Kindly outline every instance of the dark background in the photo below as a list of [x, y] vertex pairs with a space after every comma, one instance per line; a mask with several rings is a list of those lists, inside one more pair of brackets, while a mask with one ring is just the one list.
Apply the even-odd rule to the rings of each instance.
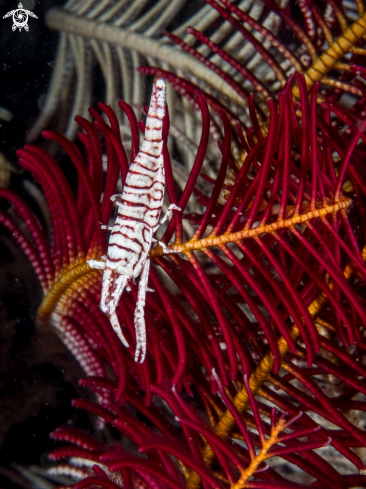
[[37, 15], [38, 19], [30, 17], [28, 21], [29, 31], [21, 30], [12, 31], [13, 22], [11, 17], [5, 19], [1, 18], [9, 11], [17, 8], [20, 0], [0, 0], [0, 106], [11, 112], [13, 116], [11, 121], [0, 120], [0, 151], [14, 162], [15, 156], [15, 151], [24, 144], [26, 131], [32, 124], [39, 113], [42, 101], [46, 92], [52, 70], [58, 38], [58, 33], [49, 30], [45, 23], [45, 14], [50, 7], [64, 4], [64, 0], [22, 0], [23, 7], [32, 11]]
[[[4, 488], [24, 487], [21, 482], [17, 484], [9, 471], [17, 472], [14, 463], [48, 465], [47, 453], [55, 447], [49, 436], [49, 432], [78, 415], [70, 406], [71, 399], [78, 395], [75, 389], [76, 382], [66, 365], [73, 364], [73, 360], [54, 333], [49, 331], [39, 331], [34, 324], [35, 313], [42, 298], [42, 292], [36, 276], [27, 259], [9, 234], [0, 225], [0, 486]], [[11, 113], [12, 120], [0, 119], [0, 151], [13, 166], [10, 188], [27, 199], [23, 184], [24, 175], [16, 164], [16, 150], [24, 145], [27, 130], [37, 117], [49, 83], [57, 45], [58, 33], [50, 31], [45, 24], [45, 13], [52, 6], [65, 4], [64, 0], [22, 0], [23, 7], [35, 13], [39, 19], [28, 18], [29, 31], [21, 30], [12, 31], [12, 17], [2, 19], [6, 13], [17, 8], [20, 0], [0, 0], [0, 106]], [[83, 376], [75, 364], [72, 370], [75, 376]], [[0, 201], [1, 210], [7, 210], [7, 204]]]

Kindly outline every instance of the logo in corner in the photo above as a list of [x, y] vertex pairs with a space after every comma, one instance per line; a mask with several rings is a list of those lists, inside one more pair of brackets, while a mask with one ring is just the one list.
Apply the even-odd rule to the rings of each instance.
[[24, 9], [22, 3], [19, 3], [18, 8], [18, 9], [10, 11], [3, 16], [3, 19], [7, 18], [11, 16], [12, 16], [13, 20], [12, 30], [14, 31], [18, 28], [20, 32], [23, 27], [25, 31], [29, 30], [28, 22], [28, 18], [29, 16], [37, 19], [39, 18], [32, 12], [28, 10]]

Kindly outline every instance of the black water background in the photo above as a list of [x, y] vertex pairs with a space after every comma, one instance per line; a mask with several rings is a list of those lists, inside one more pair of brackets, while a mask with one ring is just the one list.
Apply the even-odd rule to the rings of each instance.
[[[36, 330], [34, 319], [42, 294], [38, 280], [29, 263], [10, 235], [1, 228], [0, 233], [0, 486], [4, 488], [20, 487], [4, 475], [7, 470], [15, 470], [14, 462], [27, 466], [31, 464], [47, 464], [47, 453], [55, 447], [49, 436], [49, 432], [72, 418], [75, 414], [69, 403], [76, 394], [75, 389], [65, 373], [65, 367], [70, 359], [53, 335], [47, 334], [43, 335]], [[3, 15], [17, 8], [19, 0], [0, 0], [0, 106], [13, 114], [10, 121], [0, 119], [0, 151], [13, 166], [16, 172], [12, 173], [10, 188], [26, 199], [23, 183], [24, 176], [17, 165], [16, 150], [24, 146], [26, 134], [38, 115], [50, 79], [57, 45], [58, 33], [50, 31], [45, 24], [45, 14], [50, 7], [64, 4], [63, 0], [44, 0], [40, 1], [22, 0], [23, 7], [33, 11], [39, 19], [28, 18], [29, 31], [12, 30], [12, 18], [3, 19]], [[7, 210], [5, 202], [0, 202], [1, 210]]]

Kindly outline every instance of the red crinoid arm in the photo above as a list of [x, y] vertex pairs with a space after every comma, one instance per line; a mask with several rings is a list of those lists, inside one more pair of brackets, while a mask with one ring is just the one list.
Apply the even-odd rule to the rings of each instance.
[[102, 477], [92, 476], [86, 478], [75, 485], [75, 489], [84, 489], [85, 487], [92, 486], [92, 487], [96, 486], [100, 486], [106, 489], [118, 489], [121, 487], [116, 483], [112, 482], [111, 480], [106, 477]]
[[[234, 187], [230, 190], [230, 195], [223, 209], [220, 213], [218, 220], [211, 234], [212, 235], [219, 235], [225, 231], [228, 232], [233, 232], [241, 218], [243, 211], [247, 209], [249, 204], [256, 193], [258, 182], [257, 184], [258, 177], [248, 185], [248, 173], [257, 156], [262, 152], [263, 148], [267, 145], [268, 137], [265, 137], [252, 148], [248, 153], [237, 176]], [[238, 197], [242, 199], [240, 203], [237, 207], [237, 211], [233, 213], [232, 211]]]
[[249, 460], [246, 451], [244, 459], [240, 458], [227, 442], [223, 440], [209, 428], [206, 425], [197, 413], [189, 404], [185, 402], [179, 394], [173, 388], [173, 393], [184, 411], [184, 417], [180, 417], [176, 416], [176, 420], [180, 422], [180, 424], [186, 425], [192, 428], [195, 433], [200, 433], [209, 440], [210, 444], [224, 468], [228, 478], [232, 478], [232, 472], [230, 467], [227, 463], [228, 459], [240, 470], [244, 469], [244, 467]]
[[238, 7], [229, 0], [220, 0], [221, 3], [232, 13], [238, 16], [241, 21], [246, 23], [252, 27], [258, 32], [276, 48], [284, 57], [290, 61], [292, 65], [296, 70], [301, 72], [304, 67], [301, 62], [298, 58], [285, 44], [281, 43], [275, 35], [263, 25], [259, 22], [254, 19], [243, 10]]
[[241, 33], [253, 46], [261, 55], [265, 63], [267, 63], [276, 75], [277, 79], [284, 85], [286, 81], [286, 76], [282, 69], [272, 54], [267, 50], [264, 47], [253, 35], [252, 33], [243, 26], [234, 18], [229, 11], [218, 4], [216, 0], [204, 0], [209, 4], [218, 11], [220, 15], [232, 25], [236, 31]]
[[[155, 394], [159, 395], [168, 405], [171, 410], [175, 415], [181, 419], [186, 418], [186, 414], [180, 402], [179, 403], [180, 398], [179, 396], [173, 395], [173, 391], [164, 389], [160, 386], [154, 386], [153, 390]], [[196, 432], [186, 425], [182, 424], [181, 427], [185, 437], [186, 442], [192, 455], [197, 462], [203, 463], [202, 455], [196, 434]]]
[[214, 211], [226, 174], [228, 162], [230, 156], [231, 144], [231, 129], [227, 119], [223, 111], [221, 115], [225, 127], [224, 146], [220, 168], [214, 188], [211, 195], [209, 203], [206, 209], [203, 217], [192, 239], [199, 239], [205, 232]]
[[214, 488], [221, 489], [223, 486], [219, 482], [208, 470], [203, 464], [201, 464], [191, 457], [190, 453], [178, 445], [167, 440], [156, 439], [150, 442], [145, 442], [139, 449], [140, 452], [143, 453], [153, 448], [163, 450], [167, 452], [181, 460], [187, 465], [193, 469], [197, 473]]
[[45, 194], [51, 214], [54, 234], [52, 256], [55, 263], [56, 278], [64, 267], [67, 267], [70, 262], [74, 263], [76, 259], [85, 256], [85, 242], [80, 218], [74, 197], [64, 175], [54, 160], [50, 157], [46, 151], [35, 146], [27, 146], [22, 150], [17, 151], [20, 165], [25, 169], [31, 171], [34, 176], [40, 183]]
[[[274, 357], [274, 368], [276, 372], [280, 367], [280, 355], [275, 335], [268, 321], [258, 307], [254, 299], [250, 297], [250, 295], [247, 291], [241, 279], [233, 274], [233, 270], [226, 263], [211, 250], [208, 249], [204, 251], [208, 257], [221, 269], [230, 280], [231, 284], [235, 286], [250, 308], [253, 314], [256, 318], [264, 333]], [[234, 268], [238, 264], [236, 263], [237, 259], [230, 249], [224, 245], [221, 249], [228, 257], [232, 261]], [[243, 370], [248, 372], [248, 370], [243, 364]]]
[[55, 450], [48, 455], [49, 459], [55, 461], [68, 457], [76, 457], [84, 459], [93, 461], [97, 460], [101, 452], [102, 451], [92, 451], [78, 447], [74, 445], [62, 447]]
[[[173, 34], [166, 31], [164, 31], [165, 36], [166, 36], [176, 44], [180, 46], [183, 50], [192, 55], [199, 61], [203, 64], [207, 66], [212, 71], [218, 75], [227, 83], [247, 102], [249, 101], [249, 92], [238, 83], [229, 75], [223, 70], [208, 60], [205, 56]], [[202, 42], [208, 45], [208, 43], [214, 44], [210, 40], [194, 29], [188, 26], [187, 32], [194, 35]], [[250, 81], [253, 76], [248, 69], [246, 71], [250, 78], [248, 78]], [[201, 35], [202, 39], [196, 36], [196, 32]], [[209, 46], [211, 49], [213, 48]]]
[[[328, 405], [325, 409], [321, 401], [307, 394], [302, 396], [303, 391], [293, 385], [284, 378], [274, 375], [273, 380], [273, 384], [279, 388], [283, 389], [286, 394], [292, 398], [295, 403], [300, 403], [299, 406], [286, 407], [286, 402], [273, 393], [272, 391], [270, 397], [276, 405], [280, 405], [290, 413], [298, 413], [298, 409], [309, 410], [309, 409], [319, 414], [337, 425], [339, 424], [339, 420], [342, 416], [339, 412], [333, 418], [332, 414], [336, 411], [333, 405], [331, 407], [331, 412], [328, 412]], [[342, 441], [342, 437], [338, 437], [337, 432], [334, 432], [332, 441], [332, 445], [342, 453], [357, 466], [360, 466], [360, 461], [357, 455], [352, 453], [344, 444]], [[316, 434], [326, 440], [329, 436], [329, 431], [322, 428]], [[291, 370], [293, 373], [293, 365], [291, 364]], [[308, 384], [308, 380], [304, 380], [305, 384]], [[302, 419], [302, 422], [305, 423], [306, 419]], [[305, 424], [309, 427], [309, 421]], [[300, 379], [296, 373], [295, 377]], [[287, 370], [290, 365], [286, 365]], [[340, 423], [342, 425], [343, 420]], [[312, 420], [310, 424], [312, 426]]]
[[[202, 114], [202, 132], [200, 142], [194, 163], [193, 165], [184, 190], [180, 198], [178, 206], [183, 210], [184, 210], [192, 193], [203, 164], [208, 144], [210, 125], [210, 118], [207, 104], [202, 96], [198, 96], [196, 99]], [[173, 233], [173, 222], [170, 222], [162, 238], [162, 242], [168, 243], [170, 240]], [[175, 242], [178, 242], [177, 235]]]
[[[166, 184], [166, 189], [169, 199], [170, 204], [177, 204], [178, 200], [176, 194], [171, 162], [168, 147], [168, 136], [170, 123], [169, 112], [167, 104], [165, 104], [165, 115], [163, 120], [162, 133], [163, 147], [162, 151], [164, 163], [164, 167]], [[177, 210], [173, 210], [173, 220], [175, 224], [175, 233], [177, 241], [181, 242], [183, 235], [182, 222], [181, 218], [179, 218]]]
[[301, 104], [302, 112], [302, 134], [301, 157], [301, 173], [300, 182], [295, 210], [295, 214], [299, 213], [301, 209], [303, 201], [303, 197], [306, 184], [309, 162], [309, 123], [310, 125], [309, 117], [309, 110], [307, 93], [306, 84], [304, 76], [294, 73], [299, 87]]
[[108, 466], [110, 471], [114, 472], [124, 467], [129, 467], [141, 474], [150, 474], [153, 478], [155, 485], [157, 481], [160, 481], [168, 486], [174, 489], [184, 489], [184, 485], [161, 470], [154, 464], [144, 459], [129, 455], [124, 453], [122, 458], [118, 461], [109, 463]]
[[237, 376], [238, 365], [233, 339], [229, 322], [223, 311], [221, 306], [218, 301], [218, 294], [211, 282], [209, 277], [205, 272], [196, 256], [191, 252], [188, 257], [199, 279], [208, 298], [208, 302], [218, 321], [225, 340], [228, 354], [229, 364], [229, 375], [232, 380]]
[[[290, 256], [299, 264], [320, 289], [324, 292], [334, 308], [341, 317], [346, 327], [349, 332], [353, 331], [355, 326], [351, 324], [350, 318], [344, 308], [327, 284], [319, 277], [318, 273], [314, 272], [298, 255], [298, 252], [290, 244], [283, 233], [276, 234], [277, 239], [282, 245]], [[299, 243], [302, 243], [311, 253], [315, 252], [317, 258], [322, 256], [315, 251], [315, 248], [309, 246], [307, 241], [300, 236], [294, 228], [292, 230], [293, 234], [299, 238]], [[342, 342], [347, 346], [348, 342], [344, 336], [342, 330], [337, 331]], [[322, 258], [320, 263], [324, 266], [326, 260]], [[339, 273], [336, 277], [340, 278]], [[327, 269], [329, 270], [328, 264]]]
[[293, 33], [298, 39], [300, 43], [305, 45], [313, 62], [317, 57], [317, 53], [315, 48], [310, 39], [307, 35], [291, 17], [287, 12], [285, 8], [280, 7], [272, 0], [263, 0], [263, 2], [267, 7], [271, 11], [276, 12], [279, 17], [287, 24]]
[[[263, 96], [266, 100], [274, 95], [270, 91], [249, 69], [247, 69], [244, 64], [239, 63], [236, 59], [199, 31], [192, 27], [187, 27], [187, 32], [192, 35], [203, 44], [204, 44], [214, 53], [218, 55], [241, 74], [244, 80], [248, 80], [253, 86], [255, 90]], [[212, 69], [211, 65], [216, 66], [196, 51], [191, 48], [188, 52], [196, 57], [200, 61], [208, 66]], [[238, 93], [245, 101], [249, 102], [249, 93], [243, 87]], [[226, 81], [232, 77], [224, 73], [219, 75]], [[231, 86], [235, 90], [237, 90], [237, 85], [242, 86], [232, 80]], [[217, 69], [212, 71], [217, 71], [220, 69], [216, 68]]]
[[102, 152], [102, 145], [97, 131], [91, 122], [84, 118], [76, 115], [75, 120], [78, 124], [84, 130], [86, 134], [80, 132], [78, 135], [79, 140], [83, 143], [86, 149], [89, 165], [89, 174], [95, 188], [96, 195], [101, 195], [103, 188], [103, 175]]
[[278, 158], [278, 162], [282, 160], [282, 189], [280, 190], [281, 198], [281, 202], [278, 215], [278, 219], [282, 219], [285, 218], [287, 211], [287, 207], [289, 203], [289, 189], [291, 174], [290, 176], [291, 164], [291, 145], [290, 120], [290, 116], [289, 103], [284, 92], [280, 98], [279, 96], [279, 104], [283, 103], [283, 120], [281, 148]]
[[[133, 489], [133, 483], [132, 479], [131, 472], [128, 468], [122, 468], [121, 471], [123, 481], [123, 485], [124, 489]], [[107, 475], [98, 465], [94, 465], [92, 468], [96, 476], [100, 476], [104, 478], [105, 479], [109, 480]], [[108, 487], [110, 489], [111, 489], [109, 485]]]
[[310, 108], [310, 137], [311, 159], [311, 196], [310, 209], [313, 210], [316, 208], [317, 192], [317, 175], [320, 170], [319, 165], [318, 157], [317, 136], [316, 113], [316, 109], [317, 105], [316, 100], [319, 87], [319, 83], [318, 82], [313, 85], [311, 93]]
[[[87, 133], [79, 132], [77, 136], [80, 142], [84, 145], [88, 161], [89, 173], [91, 179], [95, 190], [96, 195], [101, 195], [103, 188], [103, 173], [102, 150], [102, 145], [97, 131], [93, 125], [87, 120], [76, 115], [75, 120], [85, 131]], [[88, 202], [88, 197], [81, 179], [78, 179], [78, 197], [80, 213], [86, 221], [85, 232], [86, 241], [89, 249], [94, 230], [95, 222], [93, 216], [92, 210]]]
[[104, 391], [109, 393], [115, 390], [116, 386], [116, 382], [106, 377], [94, 376], [89, 376], [85, 378], [81, 378], [78, 382], [80, 386], [84, 387], [88, 387], [93, 392], [99, 393]]
[[[63, 197], [53, 180], [53, 176], [48, 173], [47, 170], [43, 171], [39, 162], [40, 158], [35, 158], [37, 157], [29, 152], [23, 158], [19, 152], [19, 163], [22, 168], [26, 170], [31, 171], [34, 178], [41, 186], [44, 191], [47, 200], [52, 222], [52, 245], [51, 254], [54, 261], [55, 269], [55, 278], [57, 279], [59, 275], [76, 257], [75, 237], [72, 229], [70, 216]], [[65, 221], [62, 229], [62, 220], [61, 215]]]
[[180, 431], [171, 424], [166, 419], [163, 415], [160, 409], [156, 406], [152, 405], [148, 407], [144, 404], [144, 400], [142, 395], [137, 393], [136, 389], [131, 385], [126, 391], [123, 398], [127, 401], [138, 410], [153, 424], [164, 434], [176, 437], [180, 436]]
[[244, 468], [245, 460], [240, 459], [227, 443], [223, 441], [202, 423], [198, 423], [187, 419], [181, 419], [176, 416], [175, 420], [181, 424], [184, 424], [192, 428], [195, 432], [200, 433], [207, 439], [215, 453], [219, 462], [223, 467], [225, 475], [229, 479], [230, 484], [234, 484], [235, 480], [232, 468], [229, 463], [229, 461], [235, 465], [239, 470]]
[[[33, 145], [26, 145], [23, 150], [18, 150], [17, 155], [21, 160], [25, 160], [29, 163], [27, 169], [33, 173], [33, 169], [38, 171], [40, 175], [45, 176], [40, 181], [48, 203], [56, 204], [56, 213], [61, 214], [61, 228], [59, 232], [61, 236], [66, 234], [66, 238], [70, 249], [70, 260], [75, 252], [77, 258], [82, 259], [85, 255], [85, 242], [83, 232], [83, 228], [74, 196], [64, 174], [54, 159], [43, 149]], [[53, 216], [52, 221], [57, 220], [57, 215]]]
[[[286, 272], [274, 255], [263, 242], [263, 241], [257, 238], [256, 241], [271, 264], [281, 278], [283, 286], [279, 287], [272, 282], [277, 294], [281, 294], [283, 302], [288, 304], [287, 307], [293, 319], [300, 330], [307, 348], [307, 358], [309, 366], [311, 365], [314, 351], [318, 353], [320, 349], [319, 335], [315, 326], [314, 322], [309, 313], [308, 309], [304, 303], [301, 296], [293, 286], [293, 283], [289, 280]], [[286, 301], [286, 294], [291, 297], [291, 301]], [[303, 325], [303, 320], [305, 323], [305, 328]]]
[[[101, 222], [102, 218], [99, 203], [99, 196], [96, 195], [95, 190], [89, 176], [81, 154], [77, 147], [65, 137], [55, 131], [45, 131], [41, 134], [47, 139], [56, 141], [62, 146], [69, 156], [76, 168], [86, 190], [95, 221], [97, 223]], [[99, 227], [96, 228], [97, 244], [102, 247], [103, 239], [103, 234]]]
[[72, 443], [83, 448], [87, 450], [94, 451], [101, 451], [104, 449], [104, 445], [96, 440], [91, 436], [86, 434], [82, 431], [72, 427], [61, 427], [50, 433], [50, 437], [54, 440], [65, 441]]
[[6, 189], [0, 189], [0, 199], [3, 198], [7, 199], [12, 205], [16, 213], [24, 222], [28, 228], [36, 249], [38, 250], [39, 256], [43, 264], [44, 270], [47, 277], [47, 283], [46, 292], [51, 286], [55, 277], [55, 271], [46, 237], [44, 232], [31, 210], [23, 200], [16, 194], [10, 190]]
[[79, 322], [72, 318], [66, 316], [62, 317], [57, 325], [58, 332], [63, 342], [75, 357], [87, 375], [92, 375], [103, 376], [107, 374], [101, 357], [92, 347], [87, 336], [82, 329]]
[[117, 416], [112, 411], [101, 406], [94, 402], [81, 399], [75, 399], [71, 402], [73, 406], [80, 409], [84, 409], [89, 411], [104, 419], [107, 422], [112, 425]]
[[[281, 315], [273, 303], [268, 296], [265, 289], [262, 288], [260, 283], [256, 277], [252, 276], [239, 261], [233, 252], [226, 246], [221, 248], [230, 259], [235, 267], [235, 268], [239, 270], [242, 277], [245, 281], [256, 293], [266, 307], [272, 318], [286, 340], [291, 351], [296, 351], [296, 347], [294, 342], [289, 333], [288, 328]], [[274, 332], [262, 320], [260, 324], [265, 327], [264, 331], [268, 341], [271, 346], [271, 350], [274, 357], [274, 372], [280, 367], [281, 361], [277, 343], [275, 343]], [[261, 267], [259, 261], [255, 259], [250, 248], [242, 243], [238, 243], [239, 248], [259, 270], [259, 272], [263, 272], [263, 267]], [[275, 283], [271, 277], [267, 277], [267, 281], [269, 279], [271, 284]]]
[[179, 285], [181, 292], [199, 318], [201, 325], [195, 325], [190, 327], [191, 319], [185, 316], [182, 320], [187, 325], [186, 329], [190, 328], [192, 339], [192, 347], [196, 349], [197, 356], [200, 358], [207, 371], [211, 371], [214, 365], [213, 362], [220, 364], [220, 371], [224, 371], [222, 352], [212, 326], [203, 309], [205, 302], [204, 297], [196, 292], [192, 293], [190, 278], [190, 274], [187, 268], [185, 268], [186, 273], [184, 276], [178, 267], [172, 265], [171, 261], [159, 259], [157, 263], [161, 266], [174, 282]]
[[107, 115], [111, 125], [111, 129], [100, 122], [97, 124], [99, 129], [103, 128], [102, 130], [106, 136], [110, 139], [116, 152], [120, 167], [121, 171], [122, 179], [122, 185], [125, 182], [129, 167], [127, 156], [122, 143], [120, 133], [118, 121], [112, 109], [108, 106], [102, 103], [98, 103], [98, 109], [105, 113]]
[[[141, 423], [127, 415], [126, 418], [123, 414], [115, 421], [115, 426], [121, 430], [125, 435], [135, 439], [137, 445], [139, 446], [143, 444], [144, 440], [149, 439], [152, 435], [151, 429], [147, 427], [144, 423]], [[179, 481], [180, 475], [176, 466], [172, 462], [171, 458], [162, 450], [154, 450], [149, 452], [149, 460], [157, 467], [161, 467], [162, 471], [174, 479]], [[102, 455], [101, 460], [108, 463], [114, 463], [124, 458], [124, 454], [117, 454], [111, 451], [110, 454], [106, 453]], [[168, 438], [173, 440], [171, 437]]]
[[[334, 259], [329, 259], [331, 255], [329, 253], [327, 259], [317, 251], [315, 247], [308, 241], [294, 228], [292, 232], [311, 252], [314, 257], [321, 263], [330, 276], [339, 287], [342, 292], [348, 298], [350, 306], [355, 308], [362, 322], [366, 322], [366, 313], [363, 307], [358, 300], [339, 267], [336, 263]], [[359, 332], [356, 324], [351, 325], [345, 316], [343, 319], [347, 327], [350, 342], [354, 343], [359, 334]], [[315, 228], [312, 228], [312, 232], [316, 234]], [[316, 237], [320, 240], [322, 239], [318, 234]], [[330, 295], [330, 291], [327, 295]]]
[[[271, 481], [267, 482], [261, 481], [260, 482], [254, 481], [249, 481], [245, 483], [247, 488], [254, 489], [308, 489], [308, 486], [299, 483], [289, 482], [275, 482]], [[327, 489], [324, 487], [323, 485], [323, 489]]]
[[131, 106], [125, 102], [121, 100], [119, 102], [119, 106], [126, 114], [129, 120], [130, 125], [131, 129], [131, 138], [132, 142], [131, 149], [131, 161], [134, 161], [139, 151], [140, 140], [139, 127], [138, 129], [137, 119], [135, 114]]
[[[338, 426], [342, 428], [361, 444], [360, 446], [364, 446], [366, 442], [366, 435], [361, 429], [349, 422], [347, 418], [342, 413], [336, 409], [332, 400], [327, 397], [316, 383], [309, 377], [305, 376], [303, 372], [298, 367], [292, 363], [288, 362], [285, 367], [285, 368], [290, 370], [293, 375], [306, 387], [314, 397], [304, 396], [303, 404], [308, 407], [311, 405], [315, 412], [322, 413], [321, 415]], [[301, 390], [294, 389], [294, 395], [299, 398], [298, 392]], [[287, 386], [287, 381], [283, 381]]]
[[0, 210], [0, 222], [15, 238], [19, 245], [26, 255], [33, 267], [38, 276], [41, 283], [43, 289], [46, 291], [48, 287], [48, 282], [47, 277], [41, 257], [38, 251], [31, 243], [25, 235], [12, 220], [7, 214]]
[[228, 408], [235, 419], [238, 427], [241, 433], [242, 434], [247, 445], [249, 454], [251, 459], [255, 458], [256, 453], [253, 442], [247, 427], [235, 406], [229, 397], [222, 384], [215, 370], [213, 370], [212, 374], [216, 382], [223, 400]]
[[[347, 126], [351, 129], [351, 128], [356, 127], [360, 128], [362, 123], [362, 118], [356, 118], [354, 114], [344, 110], [344, 109], [340, 104], [335, 101], [331, 100], [327, 100], [321, 104], [321, 108], [326, 112], [331, 112], [335, 114], [339, 120], [343, 122]], [[366, 144], [366, 136], [361, 130], [358, 137]]]
[[343, 349], [335, 344], [331, 340], [321, 337], [321, 343], [322, 347], [332, 353], [339, 363], [344, 369], [348, 369], [352, 370], [359, 375], [366, 377], [366, 367], [350, 354], [347, 350]]
[[254, 94], [253, 92], [250, 94], [248, 106], [249, 108], [249, 114], [251, 119], [252, 125], [252, 129], [258, 141], [260, 141], [264, 137], [261, 130], [257, 115], [257, 112], [254, 99]]
[[90, 276], [88, 284], [89, 290], [85, 288], [81, 293], [74, 292], [67, 305], [66, 311], [73, 311], [73, 317], [84, 331], [84, 335], [90, 336], [94, 344], [98, 345], [103, 356], [112, 366], [121, 388], [126, 382], [124, 357], [121, 354], [122, 347], [116, 340], [114, 332], [111, 327], [107, 317], [99, 309], [97, 300], [98, 294], [92, 289], [93, 281], [100, 291], [99, 279], [100, 281], [100, 274], [96, 276]]
[[157, 292], [163, 304], [165, 310], [167, 311], [170, 322], [173, 328], [177, 345], [178, 357], [178, 368], [172, 380], [172, 385], [175, 386], [178, 382], [183, 374], [186, 366], [187, 359], [186, 344], [186, 340], [176, 313], [170, 300], [170, 294], [165, 289], [153, 269], [150, 274], [154, 288]]
[[163, 70], [146, 66], [140, 66], [137, 71], [145, 74], [152, 75], [160, 74], [165, 80], [172, 84], [175, 89], [184, 96], [189, 96], [190, 101], [195, 101], [197, 96], [201, 95], [205, 100], [215, 111], [218, 115], [222, 110], [229, 119], [232, 125], [236, 125], [237, 117], [233, 112], [210, 95], [205, 92], [196, 85], [168, 71]]
[[[336, 151], [342, 159], [346, 156], [347, 150], [344, 143], [342, 138], [340, 138], [338, 133], [334, 130], [331, 124], [327, 124], [321, 116], [317, 116], [317, 122], [318, 126], [328, 139], [332, 149]], [[356, 164], [351, 160], [348, 164], [348, 171], [350, 176], [357, 185], [359, 186], [363, 196], [366, 196], [366, 185], [362, 177], [364, 170], [364, 164], [362, 160]]]
[[[341, 482], [339, 473], [327, 462], [324, 459], [313, 452], [304, 452], [301, 458], [294, 454], [283, 457], [290, 462], [293, 463], [320, 481], [328, 485], [330, 480], [334, 487], [339, 487]], [[280, 395], [272, 389], [262, 386], [266, 396], [272, 403], [292, 416], [296, 416], [299, 412], [299, 408], [290, 402], [285, 400], [283, 396]], [[342, 443], [338, 441], [337, 437], [332, 434], [332, 445], [351, 461], [357, 465], [357, 457], [352, 450], [351, 450]], [[315, 429], [319, 426], [305, 413], [301, 418], [301, 425]], [[315, 433], [325, 441], [329, 439], [329, 432], [323, 428], [322, 428]], [[274, 384], [279, 385], [276, 377]]]
[[343, 160], [338, 174], [337, 181], [334, 199], [337, 203], [340, 199], [341, 188], [344, 182], [344, 178], [350, 161], [357, 143], [361, 137], [366, 128], [366, 121], [363, 121], [360, 125], [359, 129], [355, 133], [351, 140], [346, 152], [345, 158]]
[[270, 111], [270, 122], [268, 140], [266, 147], [266, 151], [260, 174], [260, 180], [255, 195], [255, 199], [245, 226], [245, 230], [251, 227], [254, 222], [261, 204], [263, 197], [273, 156], [276, 149], [277, 118], [277, 110], [274, 103], [270, 100], [268, 103], [268, 107]]
[[[332, 362], [322, 358], [314, 357], [314, 364], [319, 366], [322, 370], [321, 374], [328, 374], [333, 375], [357, 390], [363, 394], [366, 394], [366, 387], [363, 381], [359, 380], [355, 375], [350, 374], [348, 370], [337, 366]], [[299, 347], [299, 350], [303, 355], [305, 350], [301, 347]]]
[[117, 149], [118, 151], [117, 139], [109, 126], [102, 121], [96, 120], [93, 125], [97, 130], [102, 132], [105, 138], [108, 164], [102, 203], [101, 208], [103, 223], [108, 224], [114, 203], [109, 198], [115, 193], [119, 176], [121, 174], [125, 180], [127, 174], [128, 164], [127, 157], [123, 149], [122, 155], [123, 161], [121, 164], [121, 154], [118, 156]]
[[[142, 444], [145, 439], [151, 437], [151, 430], [143, 424], [133, 419], [126, 411], [126, 416], [124, 412], [116, 421], [115, 425], [122, 433], [135, 441], [137, 445]], [[155, 467], [159, 467], [161, 471], [174, 480], [180, 480], [180, 475], [176, 467], [166, 453], [160, 450], [150, 450], [148, 456], [149, 460]], [[124, 459], [124, 453], [120, 450], [111, 450], [104, 453], [100, 458], [100, 461], [109, 465], [117, 463]]]

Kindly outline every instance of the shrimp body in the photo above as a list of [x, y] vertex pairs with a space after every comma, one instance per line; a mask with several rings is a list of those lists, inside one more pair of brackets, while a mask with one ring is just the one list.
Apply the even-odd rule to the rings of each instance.
[[[165, 184], [165, 177], [162, 150], [163, 146], [162, 133], [162, 126], [165, 113], [165, 83], [162, 78], [156, 77], [153, 86], [152, 95], [147, 117], [145, 135], [140, 151], [131, 165], [128, 172], [122, 195], [115, 195], [110, 198], [118, 205], [118, 213], [110, 234], [107, 257], [102, 257], [103, 261], [91, 260], [87, 261], [90, 267], [104, 270], [100, 306], [102, 311], [108, 315], [114, 329], [124, 345], [129, 346], [122, 332], [116, 313], [116, 308], [124, 289], [130, 290], [131, 281], [140, 275], [138, 294], [134, 318], [134, 323], [136, 335], [136, 344], [135, 361], [142, 363], [146, 355], [146, 329], [144, 317], [144, 310], [150, 264], [149, 253], [154, 240], [153, 235], [160, 225], [159, 220], [163, 203]], [[166, 220], [172, 209], [178, 209], [176, 205], [172, 204], [162, 222]]]

